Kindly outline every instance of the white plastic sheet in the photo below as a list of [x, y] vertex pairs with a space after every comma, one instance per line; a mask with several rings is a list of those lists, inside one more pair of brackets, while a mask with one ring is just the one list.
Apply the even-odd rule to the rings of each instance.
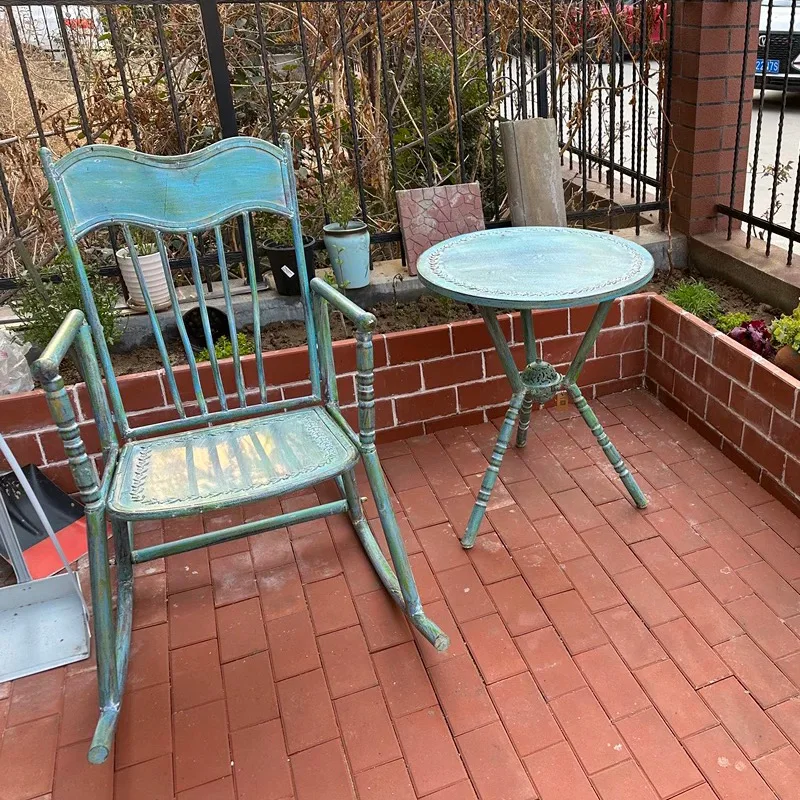
[[31, 371], [26, 359], [26, 355], [31, 345], [22, 341], [8, 330], [0, 328], [0, 395], [8, 395], [32, 390], [34, 385]]

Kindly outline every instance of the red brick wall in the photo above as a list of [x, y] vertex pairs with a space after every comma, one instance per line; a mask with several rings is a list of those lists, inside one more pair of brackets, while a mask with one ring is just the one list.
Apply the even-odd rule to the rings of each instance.
[[[379, 441], [417, 435], [447, 427], [479, 423], [504, 412], [511, 391], [481, 319], [374, 336], [376, 413]], [[581, 383], [589, 398], [642, 385], [645, 365], [645, 348], [648, 296], [639, 294], [615, 303], [583, 373]], [[0, 398], [0, 430], [21, 462], [37, 464], [64, 488], [73, 488], [61, 443], [40, 390], [26, 394]], [[556, 365], [566, 366], [592, 317], [592, 308], [540, 312], [536, 316], [535, 328], [544, 357]], [[174, 418], [175, 412], [167, 406], [166, 383], [160, 371], [120, 377], [120, 389], [133, 426]], [[309, 392], [306, 348], [295, 348], [265, 354], [265, 372], [271, 385], [269, 400], [293, 397]], [[350, 423], [357, 425], [355, 398], [355, 344], [352, 340], [334, 343], [340, 402]], [[96, 456], [100, 445], [84, 385], [69, 388], [76, 406], [87, 449]], [[525, 365], [519, 316], [504, 314], [500, 320], [520, 367]], [[191, 393], [188, 368], [175, 368], [182, 397]], [[214, 394], [210, 371], [206, 368], [200, 377], [209, 395]], [[235, 392], [231, 371], [224, 372], [226, 391]], [[252, 357], [248, 358], [245, 372], [254, 371]]]
[[652, 294], [647, 343], [646, 385], [665, 404], [768, 490], [796, 511], [800, 513], [800, 382], [718, 331], [659, 296]]
[[734, 205], [740, 209], [743, 202], [749, 138], [753, 77], [759, 18], [759, 4], [752, 4], [748, 65], [744, 79], [744, 100], [739, 153], [735, 159], [736, 129], [738, 121], [748, 0], [676, 0], [671, 5], [670, 22], [675, 25], [672, 63], [670, 159], [674, 189], [672, 199], [673, 229], [689, 234], [707, 233], [728, 225], [728, 219], [716, 213], [717, 204], [730, 205], [731, 176], [736, 163], [737, 176]]

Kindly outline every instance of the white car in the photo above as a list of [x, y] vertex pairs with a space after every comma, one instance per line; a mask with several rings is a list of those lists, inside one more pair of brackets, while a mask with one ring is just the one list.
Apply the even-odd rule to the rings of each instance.
[[[793, 0], [762, 0], [760, 13], [759, 36], [755, 75], [755, 88], [760, 88], [763, 82], [765, 88], [782, 90], [788, 79], [788, 90], [800, 90], [800, 4], [794, 9], [794, 25], [792, 25]], [[769, 46], [767, 47], [767, 31], [769, 27]]]
[[[62, 33], [55, 6], [47, 5], [29, 6], [13, 6], [13, 13], [22, 42], [32, 47], [42, 50], [59, 57], [65, 51]], [[61, 7], [65, 26], [72, 43], [96, 42], [98, 37], [103, 31], [101, 17], [95, 8], [89, 6], [69, 5]]]

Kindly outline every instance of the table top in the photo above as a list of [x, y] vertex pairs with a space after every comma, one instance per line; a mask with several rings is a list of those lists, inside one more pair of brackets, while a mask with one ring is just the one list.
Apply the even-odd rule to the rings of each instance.
[[563, 227], [530, 227], [492, 229], [465, 234], [448, 239], [431, 247], [420, 256], [417, 266], [419, 276], [423, 283], [436, 292], [460, 301], [494, 308], [559, 308], [592, 304], [632, 292], [648, 283], [654, 273], [653, 258], [646, 249], [621, 237], [602, 232]]

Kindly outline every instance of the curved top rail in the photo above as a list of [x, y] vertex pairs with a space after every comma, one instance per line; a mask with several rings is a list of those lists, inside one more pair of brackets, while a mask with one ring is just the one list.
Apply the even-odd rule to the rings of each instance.
[[255, 137], [231, 137], [189, 154], [174, 156], [154, 156], [112, 145], [88, 145], [77, 149], [57, 161], [48, 147], [40, 150], [42, 162], [52, 190], [58, 193], [64, 223], [77, 239], [100, 225], [124, 223], [172, 232], [195, 231], [212, 227], [242, 211], [264, 210], [292, 218], [291, 193], [286, 174], [290, 168], [288, 136], [283, 140], [284, 149]]

